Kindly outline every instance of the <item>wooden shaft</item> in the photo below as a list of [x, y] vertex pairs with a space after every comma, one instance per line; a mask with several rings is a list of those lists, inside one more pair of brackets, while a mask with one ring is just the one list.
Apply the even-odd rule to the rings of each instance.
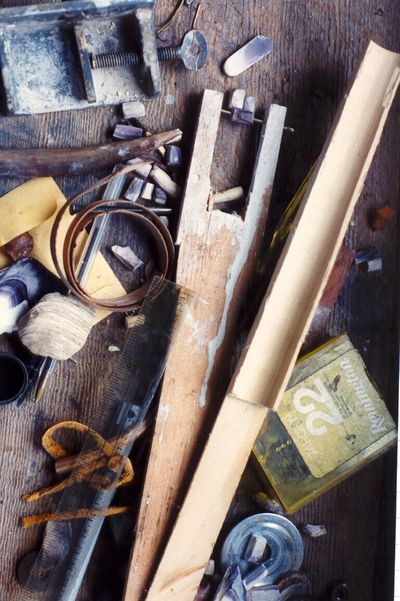
[[176, 129], [171, 131], [161, 133], [142, 138], [131, 140], [81, 148], [51, 149], [46, 148], [40, 149], [0, 150], [0, 176], [6, 177], [28, 177], [70, 175], [75, 175], [97, 171], [104, 168], [113, 166], [157, 149], [161, 146], [179, 140], [182, 134], [180, 130]]
[[218, 417], [214, 426], [147, 596], [147, 601], [193, 601], [198, 586], [258, 432], [269, 409], [278, 407], [308, 326], [322, 293], [363, 185], [399, 82], [400, 70], [400, 55], [389, 52], [371, 42], [332, 129], [264, 300]]

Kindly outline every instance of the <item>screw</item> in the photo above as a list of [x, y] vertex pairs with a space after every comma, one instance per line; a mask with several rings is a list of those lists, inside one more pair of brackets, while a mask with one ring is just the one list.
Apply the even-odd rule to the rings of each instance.
[[[172, 61], [181, 59], [187, 69], [192, 70], [200, 70], [205, 64], [208, 52], [208, 44], [206, 38], [202, 32], [198, 30], [190, 30], [185, 35], [180, 46], [161, 47], [157, 49], [158, 59], [161, 61]], [[142, 61], [139, 52], [118, 52], [116, 53], [90, 54], [90, 61], [92, 69], [121, 67], [122, 66], [132, 66], [137, 65]]]

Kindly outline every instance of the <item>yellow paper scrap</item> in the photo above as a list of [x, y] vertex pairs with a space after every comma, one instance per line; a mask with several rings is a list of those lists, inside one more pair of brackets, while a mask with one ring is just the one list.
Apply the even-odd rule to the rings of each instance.
[[[50, 251], [50, 234], [58, 210], [67, 201], [53, 179], [48, 177], [29, 180], [8, 193], [0, 199], [0, 241], [2, 245], [25, 232], [29, 232], [33, 239], [33, 250], [30, 256], [43, 264], [47, 269], [56, 274], [55, 268]], [[98, 298], [113, 298], [126, 294], [125, 290], [102, 255], [98, 253], [94, 261], [84, 289], [90, 294]], [[57, 253], [60, 258], [66, 230], [74, 217], [67, 212], [60, 225], [57, 240]], [[10, 264], [9, 258], [0, 251], [0, 269]], [[97, 322], [110, 313], [100, 308], [97, 312]], [[83, 249], [86, 235], [81, 235], [78, 245], [79, 253]]]

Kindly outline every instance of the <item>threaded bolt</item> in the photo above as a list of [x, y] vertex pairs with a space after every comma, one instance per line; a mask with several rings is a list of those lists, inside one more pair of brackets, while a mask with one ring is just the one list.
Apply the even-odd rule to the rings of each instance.
[[[199, 69], [204, 65], [208, 51], [207, 41], [204, 35], [198, 30], [191, 30], [185, 34], [181, 46], [161, 47], [157, 49], [158, 60], [163, 62], [181, 59], [186, 67], [191, 70], [195, 70]], [[127, 66], [134, 66], [140, 64], [141, 60], [141, 55], [137, 52], [114, 52], [116, 53], [90, 54], [90, 61], [92, 69], [111, 68]]]

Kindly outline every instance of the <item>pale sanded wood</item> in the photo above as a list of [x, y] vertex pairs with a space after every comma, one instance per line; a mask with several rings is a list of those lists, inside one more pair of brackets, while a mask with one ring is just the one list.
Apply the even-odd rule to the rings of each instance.
[[[399, 83], [400, 56], [370, 43], [348, 95], [339, 112], [280, 260], [231, 383], [230, 390], [221, 409], [147, 597], [147, 601], [192, 601], [209, 557], [258, 431], [269, 408], [277, 408], [298, 352], [338, 251], [381, 135], [388, 111]], [[231, 431], [233, 420], [238, 426], [236, 432]]]
[[262, 133], [244, 218], [212, 209], [210, 174], [220, 118], [223, 94], [207, 89], [204, 94], [187, 182], [178, 233], [179, 253], [176, 279], [178, 283], [193, 290], [195, 294], [188, 317], [179, 334], [179, 341], [172, 352], [165, 375], [137, 526], [137, 530], [125, 595], [125, 601], [136, 601], [141, 598], [155, 567], [155, 561], [169, 532], [169, 526], [177, 514], [177, 504], [183, 499], [186, 474], [191, 461], [199, 459], [199, 436], [203, 436], [212, 411], [216, 412], [224, 395], [224, 390], [218, 391], [210, 383], [221, 362], [229, 361], [229, 345], [240, 305], [261, 244], [284, 125], [286, 108], [276, 105], [271, 106]]

